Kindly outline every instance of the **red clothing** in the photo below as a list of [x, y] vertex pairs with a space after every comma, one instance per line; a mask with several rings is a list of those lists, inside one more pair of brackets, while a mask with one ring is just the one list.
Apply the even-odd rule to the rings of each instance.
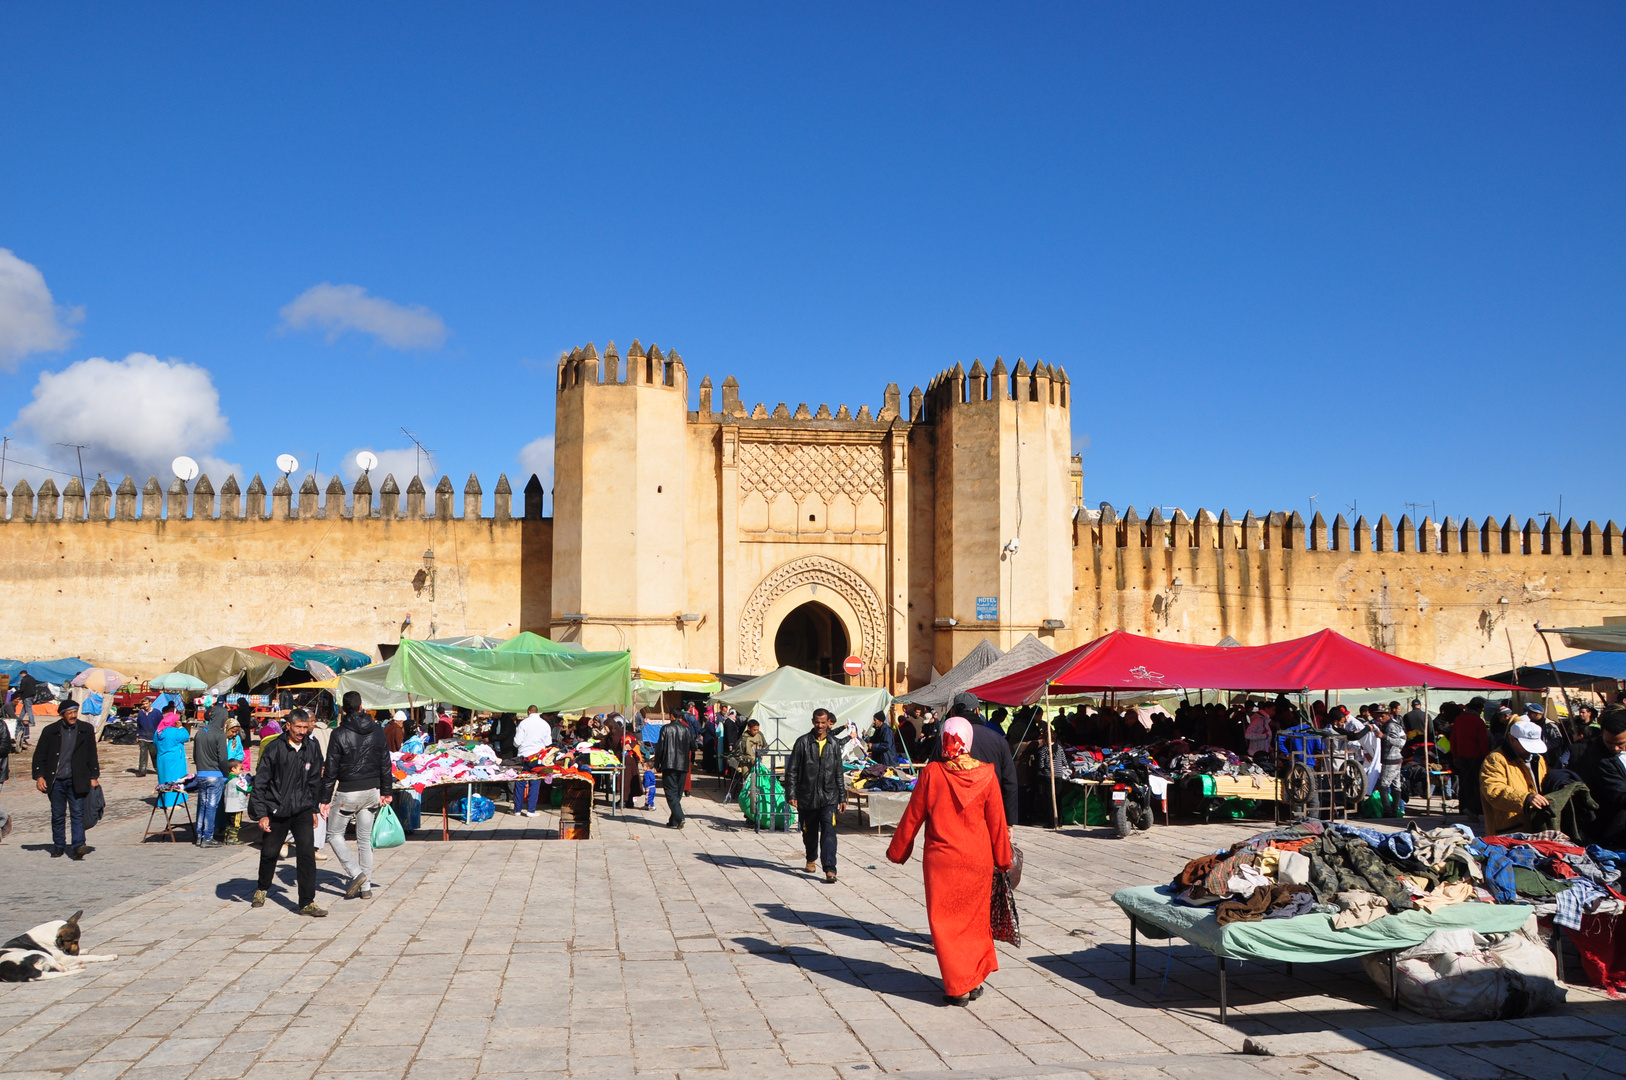
[[1450, 736], [1452, 757], [1468, 759], [1480, 759], [1488, 756], [1491, 750], [1487, 725], [1478, 713], [1463, 712], [1453, 721]]
[[989, 916], [995, 867], [1008, 868], [1013, 858], [1000, 787], [991, 764], [957, 771], [935, 761], [924, 768], [888, 849], [887, 857], [896, 864], [908, 861], [917, 833], [924, 824], [926, 839], [923, 861], [928, 919], [946, 994], [960, 996], [978, 987], [998, 966]]

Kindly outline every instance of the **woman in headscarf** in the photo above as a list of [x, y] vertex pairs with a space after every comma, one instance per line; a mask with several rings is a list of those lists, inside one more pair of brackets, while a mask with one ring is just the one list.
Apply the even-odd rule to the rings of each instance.
[[999, 783], [993, 767], [968, 756], [973, 734], [968, 720], [957, 716], [943, 724], [942, 760], [925, 765], [886, 854], [891, 862], [902, 864], [911, 856], [917, 834], [923, 825], [927, 835], [923, 861], [928, 918], [947, 1003], [964, 1006], [981, 995], [983, 982], [998, 966], [990, 920], [994, 872], [1011, 868], [1013, 856]]
[[[157, 781], [160, 785], [186, 779], [189, 772], [185, 747], [190, 737], [186, 729], [180, 723], [178, 714], [172, 708], [163, 715], [154, 738], [156, 757]], [[181, 805], [188, 801], [188, 795], [180, 790], [160, 793], [159, 805], [166, 808]]]

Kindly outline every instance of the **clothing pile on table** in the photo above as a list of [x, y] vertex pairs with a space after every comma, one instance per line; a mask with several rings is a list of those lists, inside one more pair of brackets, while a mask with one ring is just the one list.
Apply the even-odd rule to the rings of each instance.
[[914, 789], [915, 777], [907, 773], [901, 773], [898, 769], [867, 760], [844, 767], [847, 787], [852, 790], [874, 792], [908, 792]]
[[1487, 886], [1471, 831], [1461, 828], [1423, 830], [1414, 823], [1406, 832], [1386, 833], [1339, 823], [1330, 825], [1312, 820], [1263, 832], [1228, 849], [1192, 860], [1173, 880], [1182, 904], [1214, 907], [1219, 925], [1295, 916], [1315, 912], [1332, 915], [1335, 929], [1362, 925], [1397, 911], [1418, 909], [1430, 912], [1468, 901], [1498, 902]]
[[1583, 848], [1571, 842], [1566, 834], [1551, 831], [1530, 834], [1518, 833], [1483, 838], [1473, 846], [1483, 860], [1486, 885], [1499, 901], [1531, 904], [1538, 915], [1563, 928], [1579, 954], [1589, 982], [1615, 995], [1626, 990], [1626, 879], [1626, 854], [1594, 845]]

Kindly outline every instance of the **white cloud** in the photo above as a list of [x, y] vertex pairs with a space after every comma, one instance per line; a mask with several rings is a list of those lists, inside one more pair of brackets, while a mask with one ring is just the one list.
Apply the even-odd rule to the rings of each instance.
[[443, 318], [423, 305], [403, 306], [369, 294], [363, 287], [352, 284], [335, 285], [324, 282], [308, 289], [280, 311], [284, 328], [296, 330], [317, 329], [325, 331], [329, 344], [350, 330], [370, 334], [389, 347], [397, 349], [433, 349], [443, 344], [448, 334]]
[[544, 491], [551, 490], [553, 481], [555, 436], [551, 433], [532, 441], [521, 448], [517, 455], [522, 471], [520, 482], [516, 486], [517, 490], [522, 490], [532, 474], [538, 475]]
[[14, 371], [19, 361], [31, 353], [60, 351], [66, 347], [76, 334], [69, 327], [83, 318], [83, 308], [64, 308], [56, 305], [40, 271], [8, 250], [0, 247], [0, 369]]
[[22, 438], [31, 461], [77, 472], [76, 451], [56, 443], [85, 444], [84, 460], [87, 479], [99, 471], [107, 473], [115, 485], [125, 472], [138, 480], [154, 474], [167, 486], [172, 459], [183, 454], [194, 456], [218, 487], [234, 466], [212, 455], [213, 450], [231, 437], [228, 419], [221, 413], [219, 395], [207, 369], [175, 360], [165, 361], [149, 354], [133, 353], [118, 362], [96, 357], [71, 364], [60, 372], [41, 372], [33, 391], [33, 400], [20, 410], [12, 427]]
[[355, 455], [362, 450], [370, 450], [377, 456], [379, 463], [369, 474], [375, 492], [379, 490], [386, 476], [393, 475], [404, 493], [415, 471], [423, 477], [426, 488], [433, 488], [439, 477], [432, 457], [422, 455], [415, 447], [380, 449], [369, 447], [359, 447], [347, 454], [341, 465], [341, 471], [352, 481], [361, 474], [361, 468], [356, 464]]

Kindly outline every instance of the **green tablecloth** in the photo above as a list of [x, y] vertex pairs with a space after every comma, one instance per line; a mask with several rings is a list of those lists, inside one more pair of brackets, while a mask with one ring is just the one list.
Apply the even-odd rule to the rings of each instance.
[[1333, 929], [1331, 915], [1309, 914], [1254, 923], [1236, 922], [1220, 928], [1212, 909], [1174, 904], [1174, 892], [1167, 886], [1139, 886], [1115, 892], [1111, 899], [1143, 927], [1152, 926], [1226, 959], [1313, 963], [1409, 948], [1422, 942], [1435, 930], [1467, 928], [1483, 934], [1509, 933], [1522, 927], [1534, 910], [1524, 905], [1468, 903], [1451, 906], [1432, 914], [1416, 910], [1393, 913], [1357, 928]]

